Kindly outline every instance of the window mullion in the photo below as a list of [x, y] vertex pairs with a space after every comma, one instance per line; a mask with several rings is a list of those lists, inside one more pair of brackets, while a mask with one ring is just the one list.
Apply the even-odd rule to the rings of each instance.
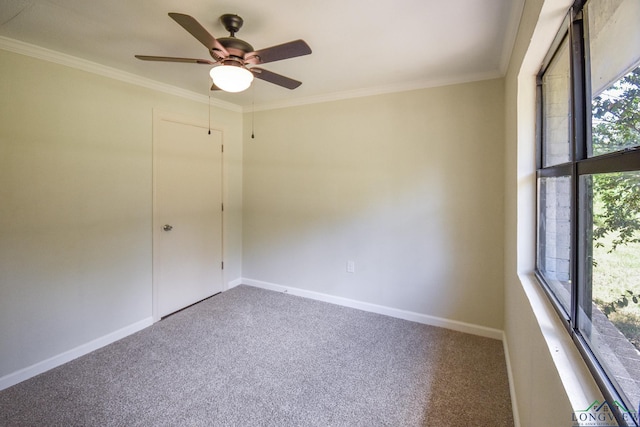
[[586, 120], [587, 113], [585, 93], [585, 79], [584, 72], [585, 66], [583, 20], [581, 11], [571, 10], [571, 20], [569, 26], [569, 41], [571, 48], [570, 62], [571, 104], [570, 140], [572, 145], [572, 150], [573, 161], [571, 169], [572, 191], [571, 214], [571, 234], [572, 238], [571, 259], [572, 278], [571, 295], [571, 324], [572, 330], [577, 331], [578, 311], [587, 298], [591, 301], [591, 295], [585, 287], [583, 282], [584, 274], [584, 263], [579, 261], [585, 247], [580, 230], [586, 225], [579, 221], [580, 191], [580, 185], [578, 175], [578, 162], [586, 158]]

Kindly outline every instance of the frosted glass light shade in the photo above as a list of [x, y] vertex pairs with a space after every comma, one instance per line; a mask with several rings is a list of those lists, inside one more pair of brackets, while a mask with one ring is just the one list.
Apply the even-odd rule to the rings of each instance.
[[215, 85], [224, 91], [229, 92], [240, 92], [246, 90], [251, 84], [254, 78], [252, 73], [247, 69], [242, 67], [231, 65], [223, 65], [212, 68], [210, 71], [210, 75]]

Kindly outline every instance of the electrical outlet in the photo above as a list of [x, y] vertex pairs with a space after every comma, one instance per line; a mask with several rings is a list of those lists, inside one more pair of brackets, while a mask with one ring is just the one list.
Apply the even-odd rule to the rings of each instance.
[[355, 262], [353, 261], [347, 261], [346, 269], [347, 273], [354, 273], [355, 271]]

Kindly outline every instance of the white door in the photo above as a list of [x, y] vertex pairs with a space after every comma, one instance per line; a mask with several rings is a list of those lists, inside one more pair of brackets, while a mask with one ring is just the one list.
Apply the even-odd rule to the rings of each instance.
[[208, 127], [190, 123], [185, 120], [156, 113], [154, 117], [153, 158], [154, 183], [153, 254], [153, 314], [156, 321], [165, 316], [199, 301], [223, 290], [222, 265], [222, 131], [212, 130], [208, 135]]

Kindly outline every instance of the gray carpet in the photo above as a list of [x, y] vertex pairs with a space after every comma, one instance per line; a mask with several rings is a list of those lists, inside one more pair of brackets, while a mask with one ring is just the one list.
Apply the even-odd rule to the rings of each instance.
[[239, 286], [189, 308], [124, 339], [0, 392], [0, 426], [396, 426], [512, 426], [513, 422], [503, 348], [499, 341], [247, 286]]

